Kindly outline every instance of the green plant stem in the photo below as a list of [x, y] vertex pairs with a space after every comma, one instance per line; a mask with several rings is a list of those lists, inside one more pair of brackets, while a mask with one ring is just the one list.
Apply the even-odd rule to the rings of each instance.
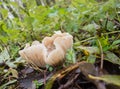
[[75, 47], [77, 45], [81, 45], [79, 44], [90, 40], [97, 38], [95, 37], [91, 37], [89, 38], [84, 40], [74, 43]]
[[117, 12], [117, 8], [115, 8], [116, 15], [118, 19], [119, 23], [120, 22], [120, 18]]
[[[97, 37], [92, 37], [88, 38], [84, 40], [77, 42], [74, 43], [74, 46], [80, 45], [82, 43], [96, 38]], [[103, 35], [107, 35], [111, 34], [120, 33], [120, 31], [111, 31], [113, 32], [102, 33]]]
[[111, 34], [120, 33], [120, 31], [113, 31], [111, 32], [103, 33], [103, 35], [107, 35]]

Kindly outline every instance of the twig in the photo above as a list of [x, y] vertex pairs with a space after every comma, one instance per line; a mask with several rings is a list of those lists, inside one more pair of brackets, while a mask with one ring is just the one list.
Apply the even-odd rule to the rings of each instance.
[[100, 68], [102, 71], [103, 67], [103, 62], [104, 58], [102, 46], [100, 41], [99, 40], [98, 38], [98, 43], [100, 47], [101, 59], [101, 63]]
[[112, 20], [108, 18], [108, 20], [112, 22], [112, 21], [120, 27], [120, 23], [113, 19], [114, 20]]
[[83, 89], [77, 84], [75, 84], [78, 89]]
[[57, 89], [65, 89], [71, 85], [72, 83], [73, 85], [74, 80], [80, 75], [79, 74], [75, 75], [76, 76], [72, 79], [67, 81], [67, 83], [63, 85], [62, 85]]
[[119, 26], [120, 26], [120, 23], [115, 20], [112, 21]]
[[44, 72], [44, 87], [46, 84], [46, 73], [47, 69], [45, 69]]
[[45, 89], [51, 89], [53, 84], [56, 79], [61, 79], [66, 75], [73, 70], [74, 70], [80, 67], [78, 66], [85, 63], [85, 61], [83, 61], [81, 62], [75, 63], [75, 64], [68, 67], [69, 68], [65, 68], [61, 70], [60, 70], [53, 75], [48, 81], [46, 84]]

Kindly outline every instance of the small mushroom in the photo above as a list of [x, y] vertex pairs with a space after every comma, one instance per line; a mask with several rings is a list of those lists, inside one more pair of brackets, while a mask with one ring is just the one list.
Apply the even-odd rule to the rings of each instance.
[[[53, 41], [55, 42], [53, 43], [55, 47], [55, 49], [54, 49], [50, 52], [48, 56], [45, 60], [46, 64], [48, 64], [54, 66], [58, 65], [62, 63], [64, 59], [65, 53], [61, 46], [62, 45], [57, 42], [57, 41]], [[55, 38], [58, 40], [59, 41], [59, 39]], [[60, 40], [61, 41], [61, 38]]]
[[45, 67], [45, 62], [44, 61], [46, 57], [47, 53], [47, 49], [46, 48], [43, 44], [39, 43], [39, 41], [33, 41], [33, 42], [31, 46], [26, 48], [26, 47], [22, 50], [19, 51], [19, 53], [22, 58], [27, 60], [27, 62], [36, 66], [43, 67]]
[[61, 33], [60, 31], [58, 32], [57, 32], [50, 37], [45, 37], [42, 41], [42, 43], [39, 43], [39, 41], [33, 41], [32, 45], [30, 47], [30, 43], [29, 45], [28, 43], [24, 49], [19, 51], [20, 56], [28, 61], [28, 63], [30, 63], [39, 67], [45, 67], [46, 64], [48, 64], [52, 66], [55, 66], [61, 64], [64, 60], [64, 59], [67, 49], [71, 48], [73, 43], [73, 39], [72, 35], [71, 35], [68, 33]]
[[55, 48], [53, 44], [54, 41], [55, 40], [50, 37], [46, 37], [42, 40], [42, 44], [44, 44], [47, 49], [48, 53]]
[[53, 44], [55, 47], [56, 48], [52, 50], [48, 56], [48, 57], [45, 61], [46, 63], [50, 65], [55, 65], [53, 66], [61, 64], [64, 60], [64, 59], [67, 49], [71, 48], [73, 43], [73, 37], [69, 34], [64, 34], [63, 32], [62, 36], [55, 37], [57, 38], [55, 39]]

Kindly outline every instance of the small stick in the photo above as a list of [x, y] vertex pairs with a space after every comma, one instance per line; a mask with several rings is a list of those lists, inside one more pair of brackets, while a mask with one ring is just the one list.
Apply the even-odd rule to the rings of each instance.
[[47, 68], [43, 71], [44, 73], [44, 87], [46, 84], [46, 74]]
[[100, 41], [99, 40], [98, 38], [98, 42], [100, 47], [101, 59], [101, 63], [100, 68], [102, 71], [103, 67], [103, 62], [104, 58], [102, 46]]
[[73, 83], [75, 79], [78, 79], [76, 78], [80, 75], [78, 74], [76, 75], [75, 76], [73, 79], [67, 81], [67, 83], [63, 85], [62, 85], [57, 89], [65, 89], [71, 85]]

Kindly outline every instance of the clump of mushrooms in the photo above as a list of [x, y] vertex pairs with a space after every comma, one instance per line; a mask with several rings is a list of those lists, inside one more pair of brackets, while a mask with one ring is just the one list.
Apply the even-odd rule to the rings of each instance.
[[61, 64], [64, 60], [67, 50], [71, 48], [73, 43], [73, 36], [68, 33], [62, 33], [59, 31], [55, 32], [51, 37], [45, 37], [42, 41], [42, 43], [41, 43], [38, 41], [33, 41], [31, 45], [27, 43], [25, 48], [19, 51], [20, 56], [24, 59], [29, 63], [31, 63], [36, 66], [40, 67], [44, 67], [43, 68], [47, 65], [46, 64], [53, 66], [55, 66]]

